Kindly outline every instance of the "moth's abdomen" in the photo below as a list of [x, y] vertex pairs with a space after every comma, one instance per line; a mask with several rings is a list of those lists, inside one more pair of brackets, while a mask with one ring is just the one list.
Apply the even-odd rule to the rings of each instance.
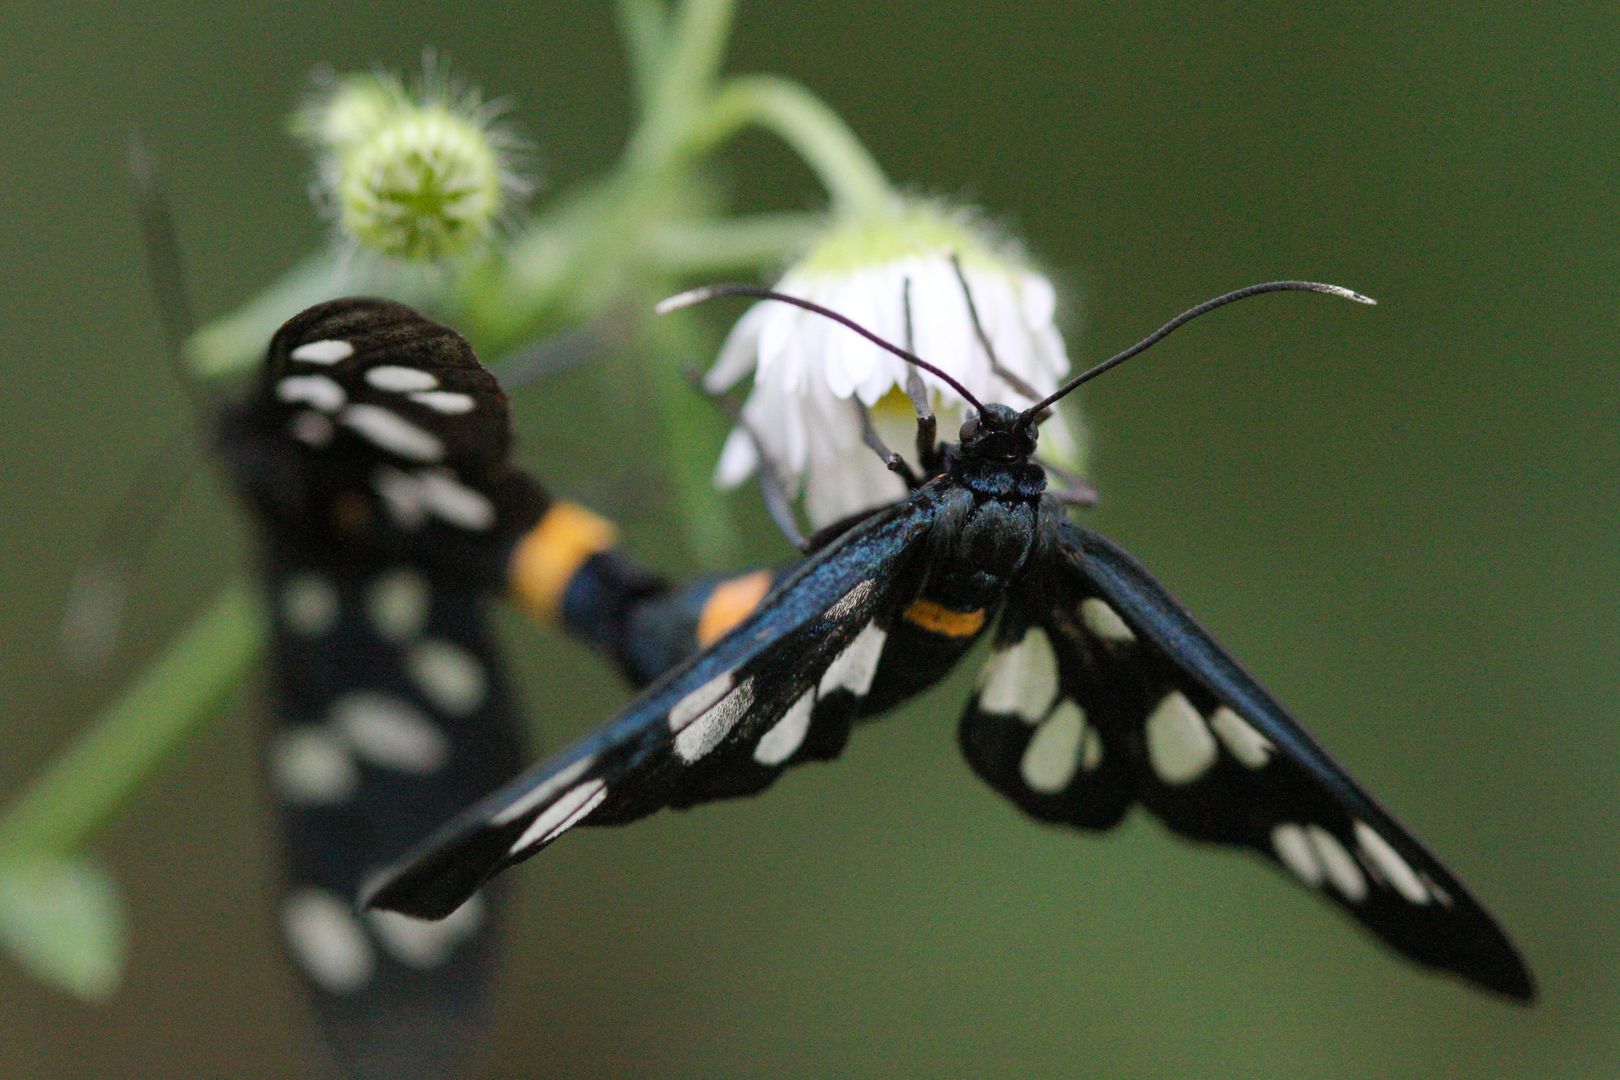
[[509, 563], [509, 592], [518, 605], [540, 620], [560, 623], [564, 629], [614, 661], [632, 684], [644, 685], [722, 635], [751, 612], [768, 591], [775, 577], [766, 570], [731, 578], [711, 577], [675, 590], [616, 548], [617, 531], [613, 524], [575, 503], [553, 502], [532, 528], [515, 540]]
[[284, 875], [277, 907], [282, 941], [308, 988], [328, 1044], [349, 1075], [360, 1077], [437, 1077], [451, 1074], [476, 1044], [488, 1008], [502, 896], [484, 893], [441, 923], [355, 912], [356, 897], [369, 876], [419, 842], [444, 820], [516, 774], [524, 758], [519, 714], [505, 683], [477, 592], [429, 582], [416, 567], [387, 563], [363, 572], [337, 567], [294, 545], [272, 541], [268, 573], [273, 629], [270, 707], [263, 762], [277, 810]]

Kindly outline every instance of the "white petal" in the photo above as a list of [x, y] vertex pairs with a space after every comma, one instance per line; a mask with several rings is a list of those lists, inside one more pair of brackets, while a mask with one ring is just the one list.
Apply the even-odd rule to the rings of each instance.
[[713, 393], [726, 391], [754, 369], [759, 351], [759, 330], [761, 322], [768, 313], [763, 305], [756, 305], [739, 320], [725, 341], [716, 362], [703, 379], [704, 388]]
[[758, 465], [758, 456], [753, 440], [746, 431], [739, 428], [733, 430], [727, 438], [715, 469], [714, 480], [715, 485], [724, 490], [735, 488], [752, 475]]

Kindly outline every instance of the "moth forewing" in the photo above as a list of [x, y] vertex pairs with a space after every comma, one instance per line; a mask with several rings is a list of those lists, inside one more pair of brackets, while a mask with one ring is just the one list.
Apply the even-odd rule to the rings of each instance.
[[858, 524], [791, 573], [755, 610], [716, 643], [658, 680], [611, 723], [508, 784], [452, 821], [403, 862], [372, 880], [365, 905], [425, 917], [443, 917], [496, 872], [539, 851], [575, 826], [623, 823], [666, 806], [681, 806], [758, 791], [792, 763], [813, 758], [817, 723], [849, 723], [848, 697], [861, 697], [870, 689], [886, 636], [878, 619], [892, 604], [937, 514], [935, 495], [924, 492]]

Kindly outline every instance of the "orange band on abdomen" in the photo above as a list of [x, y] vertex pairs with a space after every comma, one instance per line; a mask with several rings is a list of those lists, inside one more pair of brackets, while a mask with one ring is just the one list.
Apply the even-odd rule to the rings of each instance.
[[743, 576], [724, 581], [717, 585], [701, 609], [696, 634], [699, 645], [705, 647], [722, 637], [751, 613], [769, 591], [772, 576], [769, 570], [760, 570]]
[[556, 502], [542, 517], [532, 530], [520, 540], [514, 552], [510, 569], [511, 592], [515, 601], [537, 616], [551, 620], [558, 615], [569, 583], [584, 562], [591, 556], [613, 546], [618, 533], [611, 523], [578, 505], [566, 502]]
[[977, 633], [983, 626], [986, 620], [985, 609], [963, 612], [953, 610], [927, 599], [918, 599], [907, 608], [903, 614], [905, 620], [929, 632], [949, 637], [967, 637]]

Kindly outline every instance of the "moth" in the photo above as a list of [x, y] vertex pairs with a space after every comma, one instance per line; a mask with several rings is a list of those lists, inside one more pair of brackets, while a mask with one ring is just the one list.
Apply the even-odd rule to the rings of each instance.
[[356, 296], [316, 305], [291, 318], [272, 338], [254, 390], [221, 412], [218, 448], [258, 521], [271, 627], [270, 683], [262, 761], [274, 799], [284, 865], [277, 908], [283, 941], [314, 1003], [329, 1046], [352, 1075], [447, 1076], [479, 1037], [497, 959], [500, 897], [475, 900], [438, 924], [385, 912], [354, 913], [360, 884], [462, 808], [517, 774], [523, 762], [523, 720], [488, 625], [487, 605], [504, 596], [539, 622], [558, 625], [611, 658], [631, 683], [643, 686], [731, 626], [762, 596], [770, 573], [704, 578], [676, 589], [619, 551], [614, 524], [577, 504], [552, 497], [536, 478], [512, 465], [509, 408], [503, 389], [461, 336], [402, 304]]
[[[508, 595], [538, 619], [561, 623], [614, 655], [632, 611], [667, 592], [665, 584], [613, 550], [613, 526], [577, 504], [557, 500], [509, 461], [511, 430], [506, 396], [460, 335], [398, 303], [361, 297], [323, 303], [294, 316], [273, 336], [253, 392], [223, 410], [216, 436], [221, 453], [258, 521], [272, 635], [264, 764], [275, 803], [284, 865], [277, 906], [282, 939], [314, 1002], [329, 1047], [352, 1076], [448, 1076], [482, 1031], [498, 949], [500, 896], [480, 898], [441, 923], [354, 909], [360, 884], [456, 812], [517, 774], [524, 762], [522, 717], [491, 634], [485, 607], [492, 598]], [[662, 671], [690, 648], [672, 636], [668, 656], [643, 645], [620, 661], [627, 672]]]
[[[366, 907], [430, 918], [452, 917], [493, 875], [543, 849], [577, 826], [621, 825], [657, 810], [759, 793], [793, 765], [837, 757], [856, 722], [883, 712], [942, 678], [982, 635], [991, 637], [991, 652], [959, 724], [960, 749], [978, 776], [1035, 819], [1085, 830], [1107, 830], [1138, 803], [1180, 836], [1253, 851], [1409, 958], [1522, 1002], [1535, 995], [1529, 969], [1496, 921], [1451, 873], [1359, 786], [1145, 569], [1119, 547], [1073, 520], [1034, 459], [1041, 415], [1065, 395], [1209, 310], [1267, 291], [1316, 291], [1365, 300], [1345, 289], [1306, 282], [1272, 282], [1225, 294], [1183, 313], [1149, 337], [1081, 374], [1026, 410], [980, 401], [956, 385], [972, 409], [955, 443], [935, 443], [930, 417], [918, 417], [924, 468], [903, 500], [827, 530], [800, 564], [744, 588], [742, 579], [707, 586], [705, 605], [727, 588], [745, 614], [711, 644], [673, 667], [616, 718], [455, 817], [421, 848], [367, 885]], [[677, 305], [720, 295], [745, 295], [795, 304], [833, 319], [951, 384], [950, 376], [839, 315], [806, 301], [746, 286], [721, 286], [675, 299]]]
[[437, 924], [393, 915], [356, 917], [353, 901], [364, 873], [418, 841], [448, 814], [515, 775], [524, 760], [523, 724], [491, 636], [484, 604], [500, 575], [491, 554], [544, 513], [544, 496], [506, 465], [509, 427], [505, 396], [460, 337], [399, 305], [364, 298], [322, 304], [295, 316], [274, 335], [254, 391], [224, 409], [217, 435], [218, 448], [259, 523], [262, 574], [271, 626], [263, 764], [275, 807], [283, 863], [276, 910], [282, 940], [310, 996], [329, 1048], [348, 1074], [358, 1076], [447, 1076], [473, 1045], [487, 1009], [498, 939], [501, 896], [491, 895]]

